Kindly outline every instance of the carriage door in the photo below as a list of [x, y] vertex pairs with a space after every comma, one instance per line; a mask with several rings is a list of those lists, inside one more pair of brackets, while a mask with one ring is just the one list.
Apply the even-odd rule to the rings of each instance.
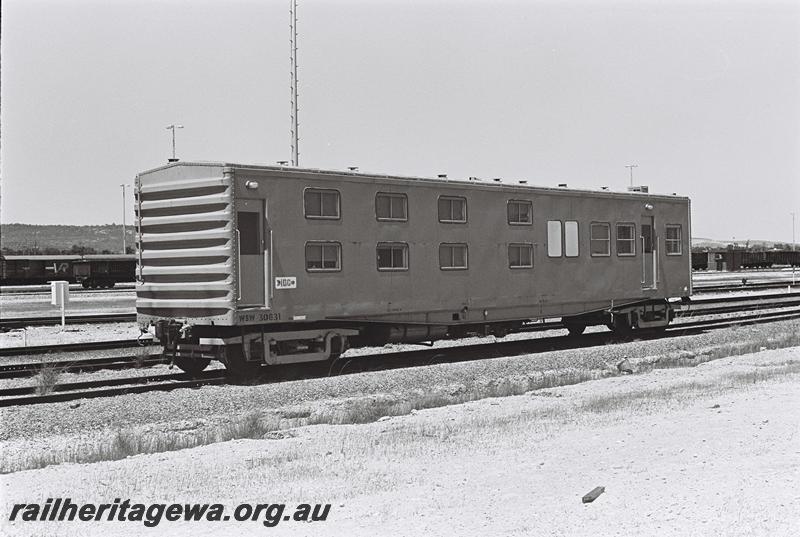
[[654, 220], [654, 216], [642, 216], [640, 227], [641, 232], [640, 239], [640, 243], [642, 254], [642, 266], [641, 283], [643, 289], [655, 289], [657, 281], [657, 239], [655, 233]]
[[238, 305], [243, 306], [266, 306], [265, 284], [267, 265], [267, 251], [265, 247], [265, 233], [264, 200], [238, 199], [236, 203], [237, 218], [238, 266]]

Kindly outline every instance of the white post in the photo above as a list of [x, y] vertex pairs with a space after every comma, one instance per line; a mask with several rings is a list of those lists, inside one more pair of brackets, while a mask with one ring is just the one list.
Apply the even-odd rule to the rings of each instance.
[[65, 327], [65, 311], [66, 305], [69, 301], [69, 281], [51, 281], [51, 305], [60, 306], [62, 331]]

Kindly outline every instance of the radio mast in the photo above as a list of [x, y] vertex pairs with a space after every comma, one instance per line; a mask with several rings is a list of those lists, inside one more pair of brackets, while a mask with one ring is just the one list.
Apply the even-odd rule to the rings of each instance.
[[297, 65], [297, 0], [290, 0], [290, 62], [291, 66], [290, 81], [291, 115], [291, 166], [299, 166], [299, 146], [298, 123], [298, 88]]

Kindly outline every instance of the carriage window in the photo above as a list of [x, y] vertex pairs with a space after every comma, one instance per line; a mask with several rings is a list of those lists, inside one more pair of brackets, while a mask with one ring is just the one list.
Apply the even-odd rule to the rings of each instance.
[[326, 189], [313, 189], [309, 188], [304, 191], [304, 209], [306, 218], [321, 219], [340, 219], [340, 195], [338, 191]]
[[237, 214], [237, 225], [239, 245], [239, 253], [242, 255], [261, 255], [261, 244], [259, 224], [259, 212], [253, 212], [239, 211]]
[[468, 252], [466, 244], [441, 244], [439, 250], [440, 269], [447, 270], [467, 269], [468, 265]]
[[532, 244], [526, 243], [524, 244], [510, 244], [508, 248], [509, 262], [509, 268], [533, 268], [533, 248]]
[[465, 198], [457, 197], [449, 197], [441, 196], [438, 201], [438, 217], [440, 222], [447, 223], [467, 223], [467, 203]]
[[591, 256], [610, 256], [610, 225], [607, 223], [592, 223], [590, 230], [590, 250]]
[[512, 225], [528, 225], [532, 224], [532, 203], [529, 201], [509, 200], [507, 206], [508, 223]]
[[341, 244], [333, 242], [310, 242], [306, 244], [306, 269], [310, 272], [337, 271], [341, 271]]
[[562, 254], [561, 243], [562, 245], [562, 236], [561, 221], [548, 221], [547, 226], [548, 248], [548, 257], [560, 257]]
[[667, 255], [682, 255], [681, 226], [679, 225], [666, 225], [666, 238], [665, 243]]
[[616, 226], [616, 251], [618, 256], [631, 256], [635, 255], [635, 225], [631, 223], [618, 223]]
[[376, 196], [376, 215], [378, 220], [383, 221], [408, 221], [407, 210], [407, 198], [405, 194], [398, 194], [378, 193]]
[[379, 243], [377, 247], [377, 267], [379, 271], [387, 271], [408, 270], [408, 245], [405, 243]]
[[566, 257], [576, 257], [579, 255], [578, 234], [578, 222], [574, 221], [566, 221], [564, 225], [565, 235], [565, 253]]

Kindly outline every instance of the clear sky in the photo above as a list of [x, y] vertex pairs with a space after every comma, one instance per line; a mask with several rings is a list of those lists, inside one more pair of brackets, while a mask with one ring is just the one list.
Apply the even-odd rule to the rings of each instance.
[[[701, 237], [791, 241], [791, 212], [796, 212], [800, 239], [800, 2], [658, 1], [365, 1], [303, 0], [299, 1], [300, 165], [338, 170], [354, 164], [362, 170], [406, 175], [527, 179], [529, 183], [624, 190], [630, 181], [625, 165], [635, 163], [634, 182], [651, 185], [651, 192], [688, 194], [693, 200], [693, 235]], [[289, 159], [289, 1], [3, 0], [2, 5], [2, 163], [2, 222], [86, 224], [122, 221], [121, 183], [131, 183], [137, 172], [164, 164], [171, 153], [170, 123], [186, 126], [177, 132], [177, 156], [182, 159], [266, 163]], [[129, 196], [128, 223], [134, 214]]]

